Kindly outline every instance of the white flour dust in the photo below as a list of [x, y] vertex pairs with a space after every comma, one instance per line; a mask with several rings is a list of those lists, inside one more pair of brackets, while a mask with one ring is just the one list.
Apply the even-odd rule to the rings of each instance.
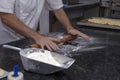
[[28, 55], [27, 58], [28, 58], [38, 61], [49, 64], [56, 66], [63, 66], [58, 62], [57, 62], [49, 51], [45, 50], [45, 52], [41, 52], [41, 51], [38, 52], [34, 52]]

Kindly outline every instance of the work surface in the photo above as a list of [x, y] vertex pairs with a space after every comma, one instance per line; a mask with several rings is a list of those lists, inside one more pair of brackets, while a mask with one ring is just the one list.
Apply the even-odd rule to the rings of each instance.
[[[14, 65], [17, 64], [20, 66], [19, 70], [24, 73], [24, 80], [120, 80], [120, 31], [114, 30], [108, 30], [100, 29], [102, 30], [92, 29], [85, 29], [81, 28], [80, 30], [84, 32], [90, 36], [94, 38], [96, 38], [97, 42], [96, 41], [94, 45], [101, 45], [101, 44], [105, 47], [101, 49], [91, 50], [85, 51], [77, 53], [75, 56], [73, 52], [73, 57], [76, 61], [69, 69], [49, 75], [44, 75], [32, 73], [24, 71], [21, 61], [20, 56], [18, 51], [16, 51], [8, 49], [2, 48], [2, 44], [0, 47], [0, 68], [2, 68], [8, 71], [10, 71], [12, 70]], [[16, 46], [24, 48], [29, 44], [29, 40], [28, 42], [27, 39], [23, 39], [25, 40], [22, 40], [11, 43], [9, 44]], [[8, 80], [5, 78], [1, 80]]]

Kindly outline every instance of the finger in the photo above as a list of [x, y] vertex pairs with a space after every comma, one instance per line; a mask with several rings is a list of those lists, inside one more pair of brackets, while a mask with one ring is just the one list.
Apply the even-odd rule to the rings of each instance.
[[40, 42], [41, 49], [44, 49], [44, 45], [41, 43]]
[[75, 36], [76, 34], [77, 36], [76, 32], [70, 32], [72, 33], [68, 33]]
[[73, 35], [77, 35], [82, 37], [83, 39], [88, 40], [89, 40], [89, 36], [88, 36], [85, 34], [75, 29], [73, 30], [72, 30], [69, 32]]
[[89, 36], [88, 36], [85, 34], [81, 33], [79, 34], [83, 39], [88, 40], [89, 40]]
[[48, 50], [51, 51], [52, 51], [51, 46], [50, 48], [49, 44], [47, 44], [45, 45]]
[[60, 38], [53, 38], [49, 37], [50, 40], [54, 42], [60, 42]]
[[55, 43], [51, 41], [51, 44], [57, 49], [59, 49], [58, 45]]
[[54, 43], [55, 42], [50, 41], [49, 46], [53, 49], [51, 50], [56, 50], [60, 48]]
[[61, 40], [60, 38], [50, 38], [52, 37], [48, 38], [53, 42], [56, 42], [54, 43], [58, 44], [62, 41]]
[[57, 39], [49, 37], [46, 41], [46, 45], [49, 50], [57, 50], [58, 48], [58, 47], [52, 40], [56, 41]]
[[56, 47], [52, 44], [53, 43], [49, 41], [47, 44], [52, 50], [56, 50]]
[[52, 49], [50, 45], [50, 41], [52, 41], [48, 38], [46, 41], [46, 45], [51, 52], [52, 50]]

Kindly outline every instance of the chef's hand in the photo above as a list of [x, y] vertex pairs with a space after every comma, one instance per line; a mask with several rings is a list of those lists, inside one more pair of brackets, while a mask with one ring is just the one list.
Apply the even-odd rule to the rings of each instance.
[[59, 48], [55, 42], [59, 41], [59, 39], [55, 38], [48, 37], [42, 36], [38, 36], [35, 40], [37, 44], [41, 46], [41, 47], [43, 50], [45, 46], [48, 50], [50, 50], [51, 51], [59, 49]]
[[72, 28], [68, 30], [68, 32], [69, 34], [81, 36], [83, 39], [88, 40], [89, 40], [89, 36], [88, 36], [85, 34], [76, 29]]

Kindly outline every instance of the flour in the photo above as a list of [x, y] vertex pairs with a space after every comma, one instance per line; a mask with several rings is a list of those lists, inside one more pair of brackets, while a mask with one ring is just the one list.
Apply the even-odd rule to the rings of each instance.
[[49, 64], [57, 66], [60, 66], [58, 67], [63, 66], [58, 62], [57, 62], [49, 51], [45, 50], [45, 52], [41, 52], [41, 51], [38, 52], [34, 52], [28, 55], [27, 58], [28, 58], [38, 61]]

